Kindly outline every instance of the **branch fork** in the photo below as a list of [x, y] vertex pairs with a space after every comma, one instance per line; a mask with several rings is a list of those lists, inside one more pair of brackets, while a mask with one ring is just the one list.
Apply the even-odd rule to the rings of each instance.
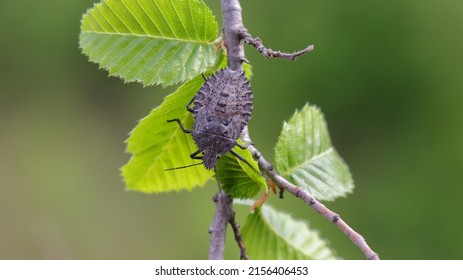
[[209, 229], [209, 232], [211, 236], [209, 256], [208, 260], [219, 260], [224, 259], [224, 254], [227, 225], [230, 224], [233, 230], [236, 241], [240, 250], [240, 258], [246, 260], [248, 259], [242, 237], [239, 230], [239, 226], [235, 219], [235, 212], [233, 208], [233, 200], [225, 193], [220, 188], [218, 193], [214, 195], [213, 200], [216, 204], [216, 208], [213, 222]]

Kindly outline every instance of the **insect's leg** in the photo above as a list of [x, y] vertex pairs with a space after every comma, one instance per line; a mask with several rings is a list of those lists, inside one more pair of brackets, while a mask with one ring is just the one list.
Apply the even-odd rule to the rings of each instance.
[[241, 144], [237, 142], [236, 145], [237, 146], [242, 149], [247, 149], [250, 145], [254, 145], [253, 144], [252, 142], [249, 142], [244, 145]]
[[204, 163], [200, 162], [198, 163], [196, 163], [188, 165], [177, 167], [172, 168], [164, 169], [164, 171], [170, 171], [175, 170], [182, 169], [195, 166], [202, 164]]
[[196, 94], [188, 103], [186, 106], [186, 110], [191, 113], [194, 113], [194, 109], [190, 107], [192, 106], [191, 105], [194, 101], [196, 97]]
[[180, 120], [178, 119], [174, 119], [170, 120], [167, 120], [167, 122], [175, 122], [173, 121], [177, 122], [184, 133], [191, 133], [192, 131], [193, 130], [185, 129], [183, 126]]
[[[196, 163], [188, 165], [172, 168], [164, 169], [164, 171], [170, 171], [175, 170], [182, 169], [203, 164], [203, 162], [198, 162], [200, 163]], [[193, 159], [200, 159], [200, 161], [203, 157], [202, 156], [198, 156], [198, 154], [202, 152], [201, 150], [198, 150], [196, 151], [190, 155], [190, 158]]]
[[203, 151], [201, 150], [198, 149], [198, 150], [191, 154], [190, 157], [192, 159], [201, 159], [199, 160], [203, 159], [203, 156], [198, 156], [198, 154], [199, 154]]
[[222, 190], [219, 178], [217, 174], [217, 170], [215, 165], [214, 168], [214, 173], [216, 176], [217, 183], [220, 191], [222, 191]]
[[252, 169], [257, 173], [260, 174], [260, 172], [255, 169], [247, 160], [233, 150], [230, 150], [231, 153], [239, 159], [245, 163]]

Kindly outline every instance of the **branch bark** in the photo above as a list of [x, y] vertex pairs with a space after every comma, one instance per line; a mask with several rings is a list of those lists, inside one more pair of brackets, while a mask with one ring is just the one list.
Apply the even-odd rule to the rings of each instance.
[[224, 258], [225, 245], [227, 226], [230, 220], [234, 216], [234, 212], [232, 206], [233, 201], [226, 193], [221, 190], [213, 197], [213, 201], [216, 203], [215, 215], [212, 224], [209, 229], [209, 232], [211, 236], [210, 245], [209, 255], [208, 260], [223, 260]]
[[242, 63], [246, 60], [245, 58], [243, 42], [240, 33], [245, 30], [242, 19], [242, 9], [240, 4], [238, 0], [221, 0], [221, 6], [223, 18], [223, 23], [224, 39], [227, 50], [228, 67], [235, 71], [241, 71], [242, 67]]

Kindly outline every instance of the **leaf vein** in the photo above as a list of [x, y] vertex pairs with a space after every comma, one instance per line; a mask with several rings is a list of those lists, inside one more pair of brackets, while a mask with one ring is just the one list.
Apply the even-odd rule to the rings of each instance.
[[[177, 15], [177, 17], [178, 17], [181, 24], [185, 32], [185, 33], [188, 37], [190, 40], [191, 36], [189, 34], [187, 29], [175, 5], [173, 1], [172, 3], [172, 0], [170, 0], [171, 6], [172, 4], [173, 9]], [[185, 1], [188, 2], [190, 1]]]
[[111, 2], [109, 1], [104, 2], [106, 3], [106, 4], [111, 10], [116, 17], [126, 28], [128, 30], [132, 33], [135, 33], [125, 22], [121, 16], [116, 12], [110, 4]]
[[143, 37], [147, 37], [155, 39], [160, 39], [164, 40], [177, 41], [189, 43], [191, 43], [203, 45], [213, 45], [212, 42], [196, 40], [188, 40], [175, 37], [166, 37], [158, 36], [150, 34], [142, 34], [130, 33], [116, 32], [118, 33], [113, 32], [109, 32], [91, 31], [83, 31], [82, 34], [96, 34], [114, 36], [130, 36]]
[[333, 147], [329, 147], [329, 148], [322, 152], [318, 154], [311, 158], [309, 158], [302, 162], [292, 167], [290, 167], [286, 170], [285, 171], [284, 175], [289, 175], [298, 171], [295, 171], [312, 164], [312, 162], [316, 161], [316, 160], [325, 156], [334, 151]]
[[178, 36], [175, 32], [173, 28], [171, 26], [168, 20], [164, 14], [162, 10], [163, 9], [160, 9], [156, 1], [154, 0], [153, 1], [153, 2], [163, 17], [167, 24], [167, 25], [171, 31], [174, 36], [178, 37]]
[[[125, 0], [123, 0], [121, 1], [124, 6], [126, 9], [133, 17], [137, 23], [141, 28], [145, 34], [148, 34], [147, 30], [144, 27], [142, 23], [132, 11], [132, 10], [128, 8], [128, 7], [124, 1]], [[138, 4], [138, 0], [136, 1]]]
[[190, 1], [187, 1], [189, 9], [192, 22], [193, 28], [195, 32], [195, 38], [199, 38], [199, 36], [196, 29], [195, 17], [193, 16], [193, 12], [191, 6]]

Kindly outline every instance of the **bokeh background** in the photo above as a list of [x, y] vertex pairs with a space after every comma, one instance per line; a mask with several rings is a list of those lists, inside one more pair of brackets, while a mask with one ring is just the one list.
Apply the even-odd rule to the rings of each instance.
[[[385, 259], [463, 259], [463, 227], [461, 223], [463, 188], [463, 1], [388, 0], [368, 1], [310, 0], [306, 1], [242, 0], [244, 23], [252, 34], [261, 37], [268, 47], [289, 51], [300, 49], [313, 42], [316, 50], [294, 62], [266, 59], [247, 46], [247, 56], [254, 66], [253, 88], [256, 107], [249, 127], [255, 144], [270, 161], [282, 123], [307, 102], [320, 106], [326, 117], [334, 145], [349, 165], [356, 183], [355, 193], [327, 204], [364, 236], [372, 247]], [[131, 128], [176, 87], [143, 87], [137, 84], [126, 84], [90, 63], [77, 47], [81, 15], [97, 1], [60, 1], [56, 0], [28, 1], [1, 0], [0, 8], [0, 259], [207, 259], [209, 236], [207, 232], [215, 210], [211, 198], [217, 189], [213, 183], [192, 192], [150, 195], [126, 191], [118, 170], [129, 158], [123, 142]], [[287, 195], [284, 201], [272, 196], [269, 203], [306, 221], [326, 238], [342, 258], [363, 260], [363, 255], [340, 231], [301, 202]], [[229, 235], [227, 258], [236, 259], [239, 253]], [[206, 0], [221, 23], [218, 0]], [[243, 221], [249, 209], [238, 209], [239, 220]]]

